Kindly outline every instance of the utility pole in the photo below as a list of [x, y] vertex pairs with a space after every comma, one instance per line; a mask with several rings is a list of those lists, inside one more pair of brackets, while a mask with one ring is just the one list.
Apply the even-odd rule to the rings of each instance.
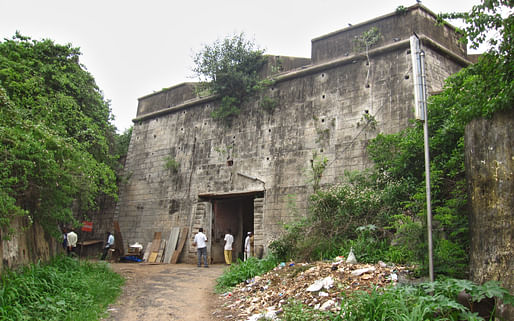
[[425, 162], [426, 197], [427, 207], [427, 223], [428, 245], [429, 267], [429, 277], [431, 282], [434, 282], [433, 259], [432, 223], [431, 202], [430, 163], [429, 153], [428, 124], [426, 102], [426, 86], [425, 63], [425, 53], [420, 47], [420, 41], [417, 35], [415, 34], [410, 37], [411, 56], [412, 57], [415, 104], [415, 111], [416, 119], [423, 121], [424, 127], [424, 140]]

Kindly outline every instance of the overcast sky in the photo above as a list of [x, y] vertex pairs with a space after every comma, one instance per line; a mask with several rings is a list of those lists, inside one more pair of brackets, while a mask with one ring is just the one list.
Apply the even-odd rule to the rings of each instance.
[[[111, 108], [115, 118], [114, 124], [120, 132], [131, 126], [136, 115], [138, 98], [159, 90], [187, 81], [195, 81], [191, 71], [193, 54], [206, 45], [232, 34], [243, 32], [269, 54], [289, 56], [310, 57], [311, 39], [347, 27], [349, 23], [356, 24], [394, 11], [400, 4], [406, 7], [417, 3], [413, 1], [391, 0], [310, 0], [252, 0], [182, 0], [149, 0], [145, 1], [121, 0], [90, 0], [84, 1], [62, 0], [0, 0], [0, 37], [10, 39], [18, 29], [24, 36], [39, 40], [45, 38], [51, 39], [60, 44], [70, 43], [82, 51], [81, 62], [94, 77], [105, 97], [111, 101]], [[472, 5], [480, 3], [480, 0], [426, 0], [421, 3], [436, 13], [458, 11], [469, 11]]]

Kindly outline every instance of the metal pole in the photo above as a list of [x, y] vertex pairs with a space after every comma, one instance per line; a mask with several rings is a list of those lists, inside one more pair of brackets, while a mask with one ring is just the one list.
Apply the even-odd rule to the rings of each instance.
[[426, 79], [424, 62], [425, 54], [421, 49], [420, 56], [421, 73], [422, 87], [422, 99], [424, 118], [424, 141], [425, 161], [426, 183], [426, 191], [427, 213], [427, 221], [428, 243], [429, 269], [429, 277], [431, 282], [434, 282], [433, 260], [432, 222], [431, 203], [431, 193], [430, 170], [429, 145], [428, 126], [428, 121], [426, 103]]

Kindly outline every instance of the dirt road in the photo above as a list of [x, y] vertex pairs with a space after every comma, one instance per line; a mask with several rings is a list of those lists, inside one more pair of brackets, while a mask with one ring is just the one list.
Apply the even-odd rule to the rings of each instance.
[[224, 265], [212, 265], [208, 268], [199, 268], [195, 265], [181, 264], [164, 264], [156, 265], [136, 263], [112, 263], [112, 269], [126, 278], [126, 283], [123, 289], [123, 293], [115, 304], [109, 307], [110, 316], [103, 320], [110, 321], [136, 321], [140, 320], [151, 321], [165, 320], [198, 321], [212, 320], [212, 314], [216, 307], [219, 298], [214, 292], [215, 279], [223, 273]]

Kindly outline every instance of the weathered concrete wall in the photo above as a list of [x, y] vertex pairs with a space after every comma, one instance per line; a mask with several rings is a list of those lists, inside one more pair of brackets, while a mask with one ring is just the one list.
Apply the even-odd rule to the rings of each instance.
[[[460, 48], [453, 37], [448, 38], [450, 49], [436, 40], [444, 28], [433, 30], [434, 18], [422, 7], [417, 5], [410, 8], [411, 12], [402, 16], [393, 15], [338, 32], [336, 41], [350, 43], [358, 29], [361, 33], [375, 26], [383, 36], [384, 42], [373, 47], [369, 53], [370, 65], [363, 53], [349, 52], [342, 46], [330, 46], [329, 37], [322, 37], [324, 45], [313, 48], [313, 64], [276, 75], [276, 84], [262, 92], [259, 97], [241, 107], [241, 114], [228, 128], [209, 116], [218, 103], [215, 97], [196, 98], [172, 107], [155, 108], [153, 102], [169, 99], [169, 90], [141, 98], [125, 168], [131, 178], [122, 188], [115, 216], [128, 243], [137, 242], [145, 244], [151, 240], [155, 231], [161, 231], [166, 239], [172, 226], [189, 227], [191, 234], [201, 223], [205, 229], [213, 222], [196, 212], [200, 201], [203, 209], [215, 195], [245, 193], [261, 193], [263, 198], [254, 214], [255, 245], [266, 250], [268, 242], [282, 232], [282, 223], [306, 214], [308, 197], [312, 191], [309, 172], [314, 152], [328, 158], [329, 165], [323, 175], [322, 184], [334, 183], [347, 170], [363, 169], [371, 165], [366, 152], [367, 142], [379, 133], [394, 133], [409, 126], [409, 121], [413, 116], [413, 89], [411, 58], [407, 33], [414, 31], [421, 37], [426, 54], [428, 92], [441, 90], [444, 79], [466, 64], [460, 49], [454, 54], [450, 48]], [[277, 102], [277, 107], [269, 114], [258, 105], [265, 96]], [[398, 23], [403, 31], [401, 40], [390, 42], [391, 24]], [[194, 250], [188, 242], [180, 260], [194, 262]], [[181, 164], [176, 172], [165, 165], [170, 158]], [[368, 124], [364, 117], [365, 113], [376, 120], [376, 126]], [[296, 60], [301, 65], [309, 61]], [[331, 51], [324, 55], [323, 50]]]
[[[61, 244], [56, 240], [47, 234], [39, 224], [28, 224], [27, 218], [17, 217], [12, 220], [10, 228], [13, 232], [8, 235], [5, 229], [0, 230], [0, 254], [2, 258], [2, 263], [0, 266], [0, 272], [4, 269], [8, 268], [15, 269], [15, 268], [40, 261], [46, 261], [62, 250]], [[3, 239], [8, 237], [8, 240]]]
[[[466, 152], [466, 174], [468, 182], [471, 205], [470, 232], [471, 238], [470, 269], [471, 279], [480, 284], [490, 280], [500, 281], [503, 286], [514, 293], [514, 151], [514, 109], [507, 112], [498, 113], [490, 120], [482, 119], [472, 121], [466, 128], [465, 140]], [[514, 308], [510, 307], [503, 312], [504, 320], [514, 320]]]
[[466, 46], [457, 40], [461, 37], [455, 32], [455, 28], [450, 25], [439, 26], [436, 22], [436, 15], [428, 9], [418, 10], [412, 10], [414, 6], [403, 14], [392, 13], [334, 32], [312, 40], [312, 60], [313, 64], [317, 64], [329, 61], [355, 53], [355, 39], [370, 29], [370, 24], [377, 28], [380, 32], [381, 36], [379, 42], [374, 46], [383, 47], [391, 45], [403, 40], [408, 40], [411, 35], [415, 33], [419, 36], [427, 35], [437, 43], [462, 58], [467, 58], [467, 53]]

